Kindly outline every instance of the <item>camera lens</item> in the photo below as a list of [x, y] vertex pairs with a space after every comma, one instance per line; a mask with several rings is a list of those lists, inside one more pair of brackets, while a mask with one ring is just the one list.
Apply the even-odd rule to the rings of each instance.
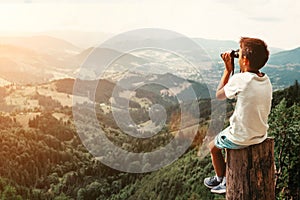
[[231, 57], [234, 58], [239, 58], [239, 49], [237, 50], [232, 50], [230, 54]]
[[[230, 54], [231, 58], [239, 58], [239, 49], [235, 50], [232, 50]], [[220, 55], [222, 58], [223, 53], [221, 53]]]

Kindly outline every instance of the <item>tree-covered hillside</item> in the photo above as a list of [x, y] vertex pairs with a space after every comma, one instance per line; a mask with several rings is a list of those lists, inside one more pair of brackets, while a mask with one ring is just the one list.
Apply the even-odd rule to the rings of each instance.
[[[0, 199], [58, 199], [117, 200], [134, 199], [192, 200], [225, 199], [225, 195], [213, 195], [203, 184], [203, 178], [214, 174], [209, 155], [201, 160], [197, 156], [197, 147], [195, 143], [177, 160], [171, 164], [153, 172], [138, 174], [120, 172], [104, 165], [98, 161], [86, 150], [78, 136], [73, 122], [72, 107], [64, 106], [50, 98], [46, 98], [37, 93], [27, 104], [35, 102], [40, 106], [32, 110], [28, 109], [15, 109], [11, 112], [1, 112], [0, 117]], [[275, 140], [276, 178], [276, 199], [300, 199], [299, 170], [300, 160], [299, 156], [300, 148], [300, 123], [299, 86], [297, 82], [293, 86], [281, 91], [274, 92], [272, 111], [270, 118], [270, 124], [269, 135], [274, 136]], [[197, 136], [201, 142], [207, 130], [207, 125], [204, 121]], [[1, 102], [6, 103], [5, 97], [13, 91], [7, 88], [1, 90]], [[121, 134], [110, 127], [106, 127], [112, 137]], [[156, 138], [155, 143], [159, 143], [164, 137], [163, 133]], [[27, 113], [31, 116], [26, 124], [21, 116], [25, 117]], [[143, 149], [143, 143], [139, 143], [133, 150]], [[228, 112], [232, 111], [232, 101], [228, 105]], [[122, 138], [116, 138], [116, 143], [121, 143]], [[106, 116], [100, 113], [99, 120]]]

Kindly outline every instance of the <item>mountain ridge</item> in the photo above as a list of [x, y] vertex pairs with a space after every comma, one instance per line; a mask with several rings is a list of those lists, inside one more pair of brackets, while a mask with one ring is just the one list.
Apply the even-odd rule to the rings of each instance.
[[[150, 73], [174, 71], [183, 70], [187, 74], [193, 74], [192, 72], [185, 70], [181, 63], [177, 63], [176, 55], [171, 54], [159, 55], [151, 54], [145, 57], [142, 54], [126, 53], [119, 52], [113, 49], [108, 49], [91, 47], [84, 49], [74, 46], [71, 42], [49, 36], [11, 37], [0, 36], [0, 69], [4, 72], [0, 77], [8, 81], [22, 84], [47, 82], [51, 80], [69, 77], [75, 78], [78, 71], [84, 64], [97, 63], [93, 73], [97, 74], [97, 70], [104, 70], [108, 63], [112, 70], [122, 71], [128, 69], [143, 71]], [[299, 80], [300, 47], [294, 49], [270, 54], [270, 58], [264, 70], [268, 73], [273, 80], [275, 88], [283, 88], [293, 84], [294, 78]], [[198, 56], [191, 48], [187, 55], [199, 62], [199, 67], [206, 61], [212, 63], [212, 67], [204, 67], [204, 73], [208, 72], [212, 73], [223, 69], [220, 53], [233, 49], [238, 48], [238, 43], [230, 40], [215, 40], [200, 38], [195, 38], [194, 41], [201, 46], [206, 52], [202, 53], [209, 55], [210, 59], [204, 55]], [[188, 49], [188, 40], [177, 38], [172, 38], [167, 41], [162, 41], [158, 39], [145, 41], [148, 45], [155, 41], [158, 44], [165, 42], [167, 47], [174, 48], [180, 48], [180, 44], [185, 45], [184, 49]], [[218, 82], [218, 74], [210, 81]], [[141, 40], [141, 38], [132, 38], [132, 42]], [[113, 63], [109, 61], [116, 58], [116, 56], [120, 56], [117, 60], [113, 60]], [[38, 42], [44, 39], [47, 40], [42, 43]], [[157, 59], [150, 60], [153, 56]], [[104, 60], [99, 61], [100, 56]], [[288, 82], [289, 77], [293, 80]], [[165, 59], [166, 62], [155, 62], [162, 61]], [[115, 67], [110, 64], [117, 64]], [[174, 45], [174, 41], [179, 43]], [[152, 69], [159, 70], [154, 72]], [[18, 76], [14, 77], [15, 72]]]
[[68, 51], [71, 52], [77, 52], [81, 50], [81, 48], [74, 45], [70, 42], [66, 40], [45, 35], [40, 35], [36, 36], [27, 36], [21, 37], [15, 36], [17, 37], [11, 36], [0, 36], [0, 44], [9, 44], [17, 46], [19, 46], [36, 51], [40, 51], [44, 53], [59, 53]]
[[271, 55], [269, 60], [268, 63], [273, 64], [279, 65], [294, 64], [300, 64], [300, 47], [293, 49], [279, 52], [275, 54]]

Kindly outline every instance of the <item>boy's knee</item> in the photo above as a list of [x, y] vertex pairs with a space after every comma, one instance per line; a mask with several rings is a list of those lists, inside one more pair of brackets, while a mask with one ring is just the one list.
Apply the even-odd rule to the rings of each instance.
[[215, 145], [214, 140], [210, 142], [208, 146], [210, 151], [210, 153], [215, 154], [213, 153], [217, 153], [221, 151], [221, 149], [217, 148]]
[[208, 145], [210, 152], [212, 152], [215, 147], [215, 144], [213, 139]]

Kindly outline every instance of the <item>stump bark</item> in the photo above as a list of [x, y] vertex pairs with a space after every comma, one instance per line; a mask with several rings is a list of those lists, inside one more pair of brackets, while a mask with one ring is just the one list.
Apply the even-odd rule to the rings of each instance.
[[274, 157], [274, 139], [268, 137], [265, 141], [260, 144], [253, 145], [243, 149], [235, 150], [227, 149], [226, 155], [227, 159], [226, 166], [226, 189], [227, 187], [226, 196], [227, 200], [275, 200], [275, 180]]

